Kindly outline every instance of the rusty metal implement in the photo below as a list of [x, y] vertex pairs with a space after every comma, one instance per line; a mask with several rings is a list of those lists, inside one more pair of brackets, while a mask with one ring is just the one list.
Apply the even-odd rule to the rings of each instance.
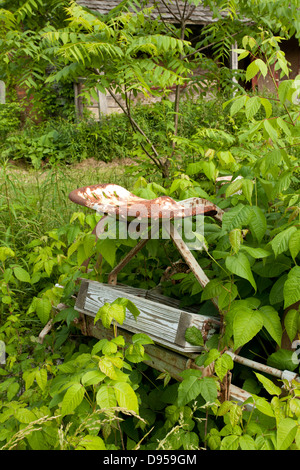
[[125, 218], [129, 220], [137, 217], [148, 218], [172, 219], [189, 217], [199, 215], [204, 215], [213, 216], [217, 214], [217, 209], [215, 205], [201, 198], [192, 198], [186, 201], [178, 202], [168, 196], [162, 196], [149, 200], [136, 196], [121, 186], [114, 184], [100, 184], [83, 187], [72, 191], [69, 196], [70, 200], [77, 204], [93, 209], [102, 214], [116, 217], [120, 219]]

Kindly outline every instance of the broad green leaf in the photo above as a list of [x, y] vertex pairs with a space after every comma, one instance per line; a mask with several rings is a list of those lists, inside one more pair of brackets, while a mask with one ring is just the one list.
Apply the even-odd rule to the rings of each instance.
[[281, 388], [275, 385], [271, 380], [264, 376], [260, 374], [255, 372], [255, 374], [258, 380], [259, 380], [270, 395], [275, 395], [280, 396], [282, 392]]
[[109, 358], [104, 356], [100, 358], [99, 363], [99, 367], [102, 373], [109, 377], [110, 379], [115, 380], [117, 379], [117, 374], [113, 363], [112, 362], [111, 358]]
[[198, 397], [201, 392], [202, 385], [201, 382], [201, 377], [200, 377], [196, 375], [190, 375], [181, 382], [178, 388], [178, 404], [179, 406], [183, 406], [187, 404], [192, 400], [194, 400]]
[[260, 59], [256, 59], [255, 62], [255, 63], [258, 67], [260, 71], [264, 78], [267, 75], [268, 71], [267, 64]]
[[249, 204], [252, 205], [252, 195], [254, 187], [254, 184], [252, 180], [248, 179], [243, 179], [242, 182], [242, 191]]
[[270, 101], [268, 99], [264, 98], [261, 97], [260, 99], [263, 106], [265, 110], [267, 120], [272, 114], [272, 105]]
[[14, 257], [15, 255], [14, 251], [8, 247], [0, 247], [0, 261], [4, 262], [8, 257]]
[[139, 413], [139, 409], [137, 396], [132, 388], [128, 383], [124, 382], [118, 382], [113, 385], [114, 390], [117, 401], [119, 406], [123, 408], [125, 408], [132, 411], [137, 414]]
[[267, 360], [267, 364], [272, 367], [282, 370], [287, 370], [294, 371], [298, 366], [299, 368], [299, 363], [295, 363], [294, 359], [293, 361], [293, 356], [294, 352], [292, 350], [280, 349], [268, 356]]
[[147, 335], [143, 333], [137, 333], [132, 336], [132, 340], [133, 344], [137, 344], [138, 343], [144, 345], [150, 344], [154, 344], [153, 340]]
[[228, 211], [224, 213], [222, 222], [222, 226], [225, 231], [230, 231], [236, 228], [242, 228], [248, 225], [250, 216], [253, 208], [251, 208], [242, 204], [238, 204], [238, 205], [232, 208]]
[[239, 437], [239, 444], [242, 450], [256, 450], [256, 447], [254, 439], [250, 435], [246, 434], [243, 434], [243, 435]]
[[233, 181], [226, 189], [225, 193], [225, 197], [227, 198], [235, 194], [241, 190], [243, 182], [243, 179], [241, 178]]
[[75, 409], [79, 406], [83, 399], [85, 393], [85, 389], [80, 383], [76, 383], [72, 385], [67, 390], [62, 401], [61, 414], [64, 416], [73, 413]]
[[106, 447], [104, 441], [99, 436], [89, 435], [85, 435], [79, 442], [76, 448], [76, 450], [106, 450]]
[[15, 412], [15, 418], [21, 423], [28, 424], [32, 422], [37, 420], [37, 418], [34, 413], [27, 408], [18, 408]]
[[298, 327], [300, 315], [298, 310], [294, 309], [290, 309], [286, 314], [285, 318], [284, 319], [284, 326], [286, 330], [288, 336], [291, 342], [294, 340], [298, 331]]
[[249, 226], [252, 233], [256, 239], [260, 242], [261, 242], [265, 234], [267, 226], [266, 219], [266, 218], [263, 212], [260, 208], [256, 206], [252, 206], [251, 209], [249, 217]]
[[261, 397], [255, 397], [255, 407], [262, 413], [268, 416], [273, 417], [274, 417], [274, 412], [271, 405], [270, 404], [265, 398]]
[[43, 298], [36, 298], [35, 309], [38, 316], [42, 324], [44, 325], [48, 322], [52, 308], [52, 305], [49, 299], [45, 297], [41, 297]]
[[25, 282], [30, 283], [31, 281], [31, 279], [29, 273], [23, 268], [19, 266], [18, 266], [14, 268], [14, 274], [16, 278], [22, 282]]
[[276, 130], [273, 126], [270, 121], [266, 119], [263, 124], [266, 132], [272, 141], [276, 142], [278, 139], [278, 135]]
[[283, 302], [284, 299], [283, 292], [284, 285], [287, 278], [287, 274], [284, 274], [276, 280], [271, 289], [269, 297], [270, 304], [272, 305]]
[[218, 389], [216, 380], [212, 377], [204, 377], [200, 379], [201, 385], [201, 391], [200, 393], [207, 403], [213, 403], [217, 400], [218, 394]]
[[87, 372], [82, 376], [81, 381], [84, 386], [95, 385], [96, 385], [103, 381], [106, 377], [107, 376], [103, 373], [97, 370], [93, 370], [95, 371], [91, 371]]
[[115, 262], [117, 246], [116, 242], [114, 239], [106, 238], [97, 242], [97, 248], [107, 263], [112, 267], [114, 266]]
[[185, 340], [189, 343], [193, 345], [199, 346], [203, 346], [204, 345], [204, 341], [200, 329], [194, 326], [191, 327], [186, 329], [185, 334]]
[[257, 289], [256, 285], [251, 269], [250, 264], [248, 259], [243, 253], [239, 252], [238, 254], [232, 256], [228, 256], [225, 261], [226, 268], [232, 273], [245, 279], [247, 279], [255, 290]]
[[236, 350], [251, 340], [262, 328], [264, 323], [262, 315], [257, 311], [245, 307], [241, 307], [240, 311], [235, 315], [233, 323], [233, 328], [234, 344]]
[[262, 315], [264, 326], [270, 335], [276, 342], [279, 346], [281, 345], [282, 331], [281, 321], [278, 312], [271, 306], [264, 306], [259, 309], [260, 314]]
[[229, 283], [223, 283], [221, 292], [220, 293], [218, 297], [218, 305], [220, 309], [224, 309], [229, 306], [238, 295], [238, 291], [236, 285], [228, 282]]
[[234, 367], [234, 364], [232, 358], [227, 354], [222, 354], [215, 362], [215, 371], [220, 380], [222, 381], [226, 375], [228, 371]]
[[255, 77], [260, 70], [258, 64], [257, 66], [256, 61], [254, 61], [247, 67], [246, 74], [246, 81], [248, 81]]
[[284, 230], [276, 235], [270, 243], [271, 246], [274, 252], [276, 258], [279, 254], [280, 254], [288, 250], [289, 246], [289, 241], [291, 237], [291, 235], [295, 232], [297, 232], [297, 227], [296, 229], [295, 225]]
[[257, 259], [261, 258], [265, 258], [271, 255], [272, 253], [262, 248], [254, 248], [249, 246], [243, 245], [241, 246], [241, 250], [245, 251], [254, 258]]
[[299, 229], [293, 233], [292, 234], [289, 240], [289, 244], [288, 246], [293, 260], [295, 260], [300, 251], [300, 231]]
[[230, 109], [230, 115], [233, 116], [243, 108], [247, 100], [247, 96], [245, 95], [239, 97], [234, 100]]
[[37, 370], [35, 376], [36, 381], [41, 390], [44, 391], [46, 387], [47, 383], [47, 373], [46, 369], [39, 369], [41, 370]]
[[96, 398], [97, 403], [100, 408], [108, 408], [115, 407], [117, 406], [117, 402], [114, 390], [112, 386], [103, 384], [99, 389], [97, 393]]
[[265, 260], [258, 262], [253, 265], [252, 270], [260, 276], [266, 278], [276, 278], [285, 271], [289, 270], [291, 266], [291, 259], [286, 256], [282, 254], [275, 259], [274, 260], [274, 256], [270, 256]]
[[259, 110], [261, 106], [261, 101], [259, 97], [258, 96], [254, 96], [254, 97], [248, 99], [245, 106], [246, 115], [247, 119], [251, 119]]
[[224, 437], [221, 442], [220, 449], [221, 450], [237, 450], [239, 446], [239, 442], [240, 436], [233, 434]]
[[292, 93], [293, 95], [294, 89], [293, 90], [294, 81], [292, 80], [284, 80], [279, 84], [278, 91], [278, 95], [280, 100], [282, 104], [284, 104], [286, 100], [290, 100]]
[[234, 251], [234, 253], [238, 253], [239, 250], [242, 242], [243, 240], [242, 232], [241, 229], [234, 229], [229, 232], [229, 240], [232, 247]]
[[281, 420], [280, 420], [277, 427], [277, 450], [285, 450], [289, 449], [295, 438], [298, 426], [296, 421], [295, 421], [290, 418], [285, 418]]
[[292, 268], [288, 274], [288, 277], [284, 285], [284, 290], [283, 288], [284, 296], [284, 308], [286, 308], [294, 304], [300, 300], [300, 266], [296, 266]]

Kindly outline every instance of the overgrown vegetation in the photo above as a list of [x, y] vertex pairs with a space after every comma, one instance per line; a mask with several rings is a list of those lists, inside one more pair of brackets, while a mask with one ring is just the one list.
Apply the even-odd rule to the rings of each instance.
[[[266, 31], [244, 35], [238, 50], [240, 59], [252, 57], [244, 77], [246, 83], [257, 75], [272, 78], [275, 94], [266, 97], [239, 87], [232, 96], [232, 83], [211, 99], [180, 100], [180, 85], [195, 64], [189, 63], [183, 67], [183, 54], [195, 52], [205, 41], [192, 50], [189, 43], [172, 37], [180, 28], [164, 37], [162, 24], [147, 22], [149, 12], [130, 15], [118, 9], [107, 18], [96, 18], [71, 1], [67, 12], [71, 23], [62, 30], [61, 21], [34, 34], [51, 41], [50, 58], [60, 54], [53, 77], [59, 80], [70, 74], [86, 72], [93, 56], [93, 67], [103, 66], [108, 75], [88, 74], [90, 84], [112, 92], [112, 86], [125, 87], [125, 113], [96, 123], [90, 120], [78, 122], [70, 115], [33, 124], [28, 122], [20, 131], [19, 109], [14, 103], [1, 106], [1, 124], [0, 275], [0, 358], [3, 364], [0, 370], [0, 449], [196, 450], [200, 449], [223, 450], [277, 450], [300, 449], [300, 382], [290, 377], [299, 371], [298, 343], [300, 328], [299, 255], [300, 251], [299, 124], [299, 77], [289, 80], [289, 65], [280, 49], [280, 39]], [[220, 330], [205, 343], [199, 331], [192, 328], [186, 331], [186, 341], [204, 348], [195, 361], [199, 368], [183, 370], [181, 382], [174, 381], [167, 371], [160, 373], [147, 366], [147, 345], [153, 341], [144, 334], [136, 334], [128, 344], [115, 326], [124, 322], [126, 307], [137, 317], [139, 312], [135, 305], [122, 298], [101, 308], [94, 320], [112, 331], [112, 340], [83, 337], [76, 326], [78, 315], [74, 307], [81, 277], [106, 283], [108, 273], [135, 244], [135, 240], [96, 240], [92, 232], [100, 216], [88, 210], [72, 206], [67, 197], [69, 191], [85, 184], [115, 182], [146, 199], [167, 195], [179, 200], [195, 197], [208, 199], [225, 211], [221, 225], [209, 216], [204, 219], [204, 250], [193, 253], [210, 280], [204, 290], [190, 272], [177, 273], [167, 280], [161, 280], [165, 270], [179, 259], [172, 242], [152, 239], [119, 275], [120, 283], [148, 289], [159, 286], [164, 294], [179, 299], [182, 308], [193, 305], [201, 314], [219, 316]], [[130, 108], [131, 91], [150, 90], [156, 79], [164, 92], [171, 85], [177, 85], [176, 108], [166, 97], [155, 105]], [[285, 372], [280, 379], [235, 363], [228, 351]], [[110, 162], [119, 157], [120, 165], [106, 172], [105, 167], [73, 170], [75, 163], [91, 157]], [[28, 1], [13, 16], [1, 11], [8, 32], [21, 19], [32, 20]], [[225, 31], [235, 32], [237, 25], [220, 21], [210, 31], [216, 41], [218, 58], [222, 56], [221, 39]], [[245, 403], [237, 403], [225, 396], [231, 382], [251, 394]], [[7, 162], [24, 158], [35, 170], [19, 172]], [[230, 182], [220, 186], [217, 176], [233, 175]], [[170, 70], [157, 65], [156, 58], [167, 58]], [[203, 376], [200, 367], [213, 367], [213, 375]], [[128, 157], [135, 163], [128, 167], [122, 165], [122, 157]], [[275, 28], [289, 31], [284, 18]], [[91, 258], [88, 272], [81, 264]], [[102, 49], [96, 41], [104, 38], [106, 42]], [[235, 3], [226, 8], [233, 16]], [[43, 67], [46, 54], [35, 66]], [[283, 81], [276, 82], [274, 67]], [[218, 303], [218, 312], [211, 301], [214, 297]], [[48, 325], [48, 335], [41, 332]]]

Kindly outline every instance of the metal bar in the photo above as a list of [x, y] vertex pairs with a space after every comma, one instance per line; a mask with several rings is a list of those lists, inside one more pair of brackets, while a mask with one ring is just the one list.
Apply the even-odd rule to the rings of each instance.
[[230, 355], [234, 362], [244, 365], [256, 370], [263, 372], [281, 379], [294, 380], [300, 381], [300, 377], [295, 373], [291, 371], [285, 370], [283, 371], [257, 362], [237, 355], [231, 351], [225, 351], [226, 354]]
[[146, 244], [150, 239], [151, 238], [146, 238], [148, 239], [143, 239], [139, 241], [137, 245], [124, 257], [121, 261], [110, 273], [108, 277], [108, 284], [115, 285], [117, 284], [117, 276], [118, 274], [128, 263]]
[[[168, 232], [178, 250], [185, 260], [195, 276], [198, 281], [203, 288], [207, 285], [210, 280], [199, 265], [189, 249], [179, 234], [177, 230], [172, 223], [169, 226], [166, 224], [165, 228]], [[217, 299], [211, 299], [214, 304], [219, 311]]]

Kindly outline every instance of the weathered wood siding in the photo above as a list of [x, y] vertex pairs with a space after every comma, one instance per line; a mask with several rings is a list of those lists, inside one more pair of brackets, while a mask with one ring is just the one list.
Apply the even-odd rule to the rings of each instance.
[[[201, 347], [193, 346], [185, 341], [185, 332], [188, 327], [195, 326], [202, 332], [204, 339], [209, 338], [215, 331], [214, 319], [207, 316], [196, 314], [177, 308], [167, 305], [168, 299], [161, 295], [152, 294], [152, 301], [146, 298], [148, 291], [138, 290], [129, 287], [125, 288], [111, 286], [93, 281], [87, 281], [83, 280], [81, 286], [77, 299], [75, 309], [80, 312], [90, 316], [95, 317], [100, 307], [107, 303], [111, 303], [118, 298], [126, 298], [132, 301], [139, 310], [140, 314], [136, 320], [127, 308], [126, 314], [126, 318], [122, 326], [122, 328], [134, 333], [144, 333], [148, 335], [157, 343], [175, 350], [182, 351], [201, 351]], [[163, 303], [165, 298], [167, 303]]]

